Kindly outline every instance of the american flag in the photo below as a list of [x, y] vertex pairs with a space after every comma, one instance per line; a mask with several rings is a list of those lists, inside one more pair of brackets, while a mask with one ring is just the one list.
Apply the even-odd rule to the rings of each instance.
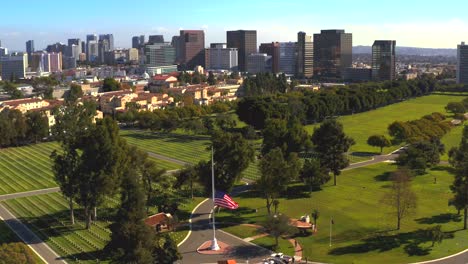
[[216, 191], [215, 194], [214, 204], [219, 206], [222, 207], [233, 210], [238, 208], [239, 207], [237, 203], [233, 201], [231, 197], [225, 193], [220, 191]]

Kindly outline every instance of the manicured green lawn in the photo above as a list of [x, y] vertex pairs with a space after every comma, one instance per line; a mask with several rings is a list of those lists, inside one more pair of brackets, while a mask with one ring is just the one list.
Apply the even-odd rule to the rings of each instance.
[[51, 169], [51, 161], [49, 157], [52, 151], [58, 148], [57, 143], [42, 143], [28, 146], [12, 148], [0, 149], [0, 195], [5, 194], [28, 191], [53, 187], [56, 186]]
[[[421, 97], [379, 108], [372, 111], [351, 115], [343, 116], [337, 119], [343, 124], [346, 133], [356, 141], [356, 145], [352, 146], [350, 152], [379, 152], [378, 148], [368, 146], [366, 142], [369, 136], [373, 134], [383, 134], [388, 136], [387, 129], [388, 125], [395, 121], [405, 121], [418, 119], [427, 114], [434, 112], [438, 112], [447, 114], [444, 108], [448, 102], [460, 102], [465, 96], [437, 94]], [[306, 128], [311, 135], [316, 125], [309, 125]], [[383, 152], [388, 153], [397, 147], [385, 148]]]
[[278, 245], [279, 248], [275, 250], [274, 245], [275, 247], [275, 238], [270, 236], [265, 236], [267, 237], [262, 237], [254, 240], [252, 241], [251, 242], [263, 247], [271, 250], [275, 252], [280, 252], [286, 255], [293, 257], [295, 254], [293, 245], [287, 240], [283, 238], [279, 238]]
[[[78, 205], [76, 208], [76, 223], [73, 227], [69, 220], [69, 214], [67, 202], [59, 193], [54, 193], [10, 200], [2, 202], [15, 215], [26, 224], [42, 239], [61, 256], [65, 257], [68, 262], [74, 262], [78, 260], [82, 263], [95, 263], [100, 257], [101, 251], [109, 240], [111, 234], [109, 227], [113, 220], [113, 216], [119, 204], [118, 199], [107, 199], [105, 205], [98, 209], [98, 221], [93, 223], [90, 230], [85, 229], [84, 217], [83, 212]], [[180, 209], [179, 220], [183, 223], [187, 221], [191, 211], [203, 198], [196, 198], [192, 201], [180, 205]], [[188, 229], [185, 227], [170, 235], [179, 243], [188, 234]]]
[[263, 233], [263, 231], [255, 227], [242, 225], [232, 225], [230, 226], [220, 228], [222, 229], [222, 230], [232, 234], [243, 239], [246, 238], [253, 237], [259, 235]]
[[138, 130], [121, 130], [120, 134], [126, 139], [129, 144], [136, 146], [143, 150], [194, 164], [203, 159], [208, 160], [209, 158], [209, 152], [207, 149], [209, 142], [209, 136], [192, 136], [175, 133], [155, 133]]
[[445, 146], [445, 154], [441, 156], [441, 160], [447, 161], [448, 159], [448, 154], [449, 150], [453, 147], [458, 147], [460, 143], [464, 126], [462, 125], [463, 126], [458, 126], [453, 128], [449, 133], [442, 138], [442, 142]]
[[[455, 209], [448, 206], [448, 199], [453, 196], [448, 188], [454, 178], [448, 171], [449, 167], [441, 167], [431, 171], [426, 175], [414, 177], [413, 188], [418, 198], [418, 207], [415, 214], [404, 220], [400, 231], [394, 231], [396, 223], [395, 217], [391, 215], [388, 207], [382, 205], [381, 199], [391, 183], [388, 179], [389, 172], [394, 171], [396, 166], [388, 164], [380, 164], [343, 172], [338, 178], [338, 186], [326, 185], [321, 191], [313, 192], [311, 196], [297, 185], [290, 191], [291, 195], [280, 199], [279, 211], [291, 217], [296, 218], [310, 213], [312, 209], [317, 209], [321, 212], [318, 221], [318, 234], [296, 237], [304, 249], [304, 254], [314, 261], [338, 263], [405, 263], [433, 259], [449, 255], [466, 249], [468, 242], [468, 231], [459, 231], [462, 227], [462, 222]], [[264, 221], [266, 215], [265, 200], [250, 192], [234, 198], [241, 205], [237, 212], [221, 211], [217, 218], [220, 222], [257, 223]], [[416, 232], [420, 229], [424, 229], [441, 223], [443, 231], [453, 233], [453, 238], [445, 239], [442, 244], [430, 248], [430, 243]], [[329, 247], [330, 217], [334, 218], [332, 247]], [[437, 177], [437, 184], [434, 184], [434, 177]], [[280, 251], [288, 250], [280, 247]]]

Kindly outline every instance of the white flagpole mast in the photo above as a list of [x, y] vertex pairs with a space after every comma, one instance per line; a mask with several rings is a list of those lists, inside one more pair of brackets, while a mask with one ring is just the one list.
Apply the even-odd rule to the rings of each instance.
[[220, 248], [217, 242], [215, 230], [215, 212], [214, 207], [215, 209], [215, 202], [214, 204], [215, 199], [215, 195], [214, 176], [214, 154], [213, 145], [212, 148], [212, 204], [213, 202], [212, 209], [212, 217], [213, 235], [213, 239], [211, 247], [211, 251], [212, 250], [216, 251], [220, 249]]

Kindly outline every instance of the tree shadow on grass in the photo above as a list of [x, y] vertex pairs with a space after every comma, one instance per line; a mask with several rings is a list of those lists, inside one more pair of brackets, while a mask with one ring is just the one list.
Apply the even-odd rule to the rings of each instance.
[[63, 257], [65, 259], [71, 262], [77, 261], [81, 262], [82, 261], [93, 261], [96, 263], [100, 263], [107, 258], [102, 250], [98, 250], [100, 251], [84, 252], [83, 252], [75, 254], [71, 254]]
[[233, 246], [227, 255], [230, 257], [235, 258], [239, 258], [244, 259], [261, 257], [268, 256], [270, 253], [268, 249], [267, 249], [252, 245], [241, 245], [237, 246]]
[[448, 166], [436, 166], [432, 168], [431, 167], [431, 171], [445, 171], [452, 174], [455, 174], [455, 170], [454, 168], [447, 165]]
[[430, 240], [426, 235], [426, 231], [421, 229], [416, 231], [391, 235], [378, 235], [368, 238], [361, 240], [361, 243], [349, 246], [337, 248], [330, 250], [329, 255], [339, 255], [352, 254], [367, 253], [373, 251], [383, 252], [391, 250], [403, 246], [406, 253], [411, 256], [416, 255], [420, 256], [429, 254], [431, 248], [424, 248], [419, 245]]
[[378, 181], [390, 181], [391, 176], [392, 172], [385, 172], [381, 174], [374, 177], [375, 180]]
[[456, 214], [452, 213], [444, 213], [446, 214], [442, 214], [431, 216], [433, 217], [428, 217], [416, 219], [417, 222], [421, 224], [439, 224], [452, 222], [460, 222], [461, 220], [461, 215]]
[[284, 194], [285, 195], [287, 199], [291, 200], [294, 199], [298, 199], [309, 198], [310, 196], [309, 187], [308, 187], [304, 185], [291, 185], [293, 186], [289, 186]]

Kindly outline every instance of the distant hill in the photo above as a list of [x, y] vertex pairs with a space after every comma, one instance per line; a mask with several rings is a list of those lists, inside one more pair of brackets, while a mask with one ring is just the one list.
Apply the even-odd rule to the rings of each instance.
[[[457, 49], [441, 49], [423, 48], [407, 47], [403, 47], [397, 46], [396, 49], [397, 55], [405, 55], [428, 56], [435, 56], [452, 57], [456, 57], [457, 53]], [[356, 54], [371, 54], [372, 50], [372, 46], [356, 46], [354, 47], [353, 48], [353, 53]]]

